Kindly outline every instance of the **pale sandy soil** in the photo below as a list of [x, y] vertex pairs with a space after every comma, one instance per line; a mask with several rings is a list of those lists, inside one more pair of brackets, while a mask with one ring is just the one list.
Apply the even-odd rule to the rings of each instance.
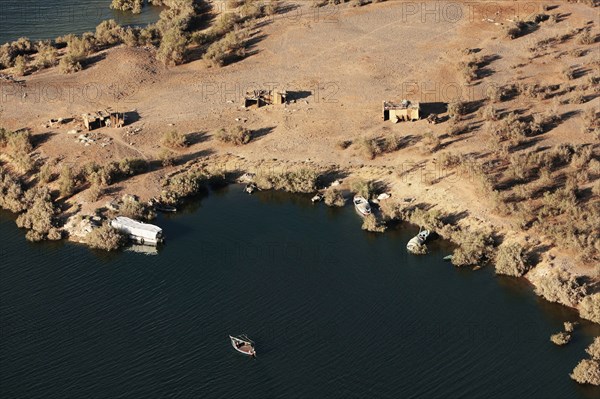
[[[598, 33], [597, 12], [582, 4], [555, 3], [561, 5], [553, 11], [566, 15], [558, 24], [543, 23], [537, 31], [515, 40], [504, 39], [501, 26], [482, 20], [481, 10], [458, 21], [439, 20], [419, 14], [407, 16], [404, 3], [390, 1], [356, 9], [343, 6], [333, 14], [324, 11], [317, 15], [304, 1], [294, 13], [281, 15], [255, 30], [253, 43], [246, 58], [223, 68], [212, 68], [200, 59], [172, 69], [155, 62], [152, 50], [117, 47], [101, 53], [98, 61], [75, 75], [60, 75], [55, 68], [25, 77], [24, 90], [3, 83], [2, 123], [12, 129], [27, 127], [45, 138], [36, 150], [42, 158], [59, 158], [65, 163], [103, 162], [130, 157], [156, 158], [162, 149], [160, 142], [163, 132], [174, 129], [182, 133], [195, 133], [194, 144], [178, 153], [185, 161], [209, 156], [221, 159], [243, 159], [242, 165], [248, 169], [266, 159], [281, 162], [312, 162], [319, 165], [347, 168], [355, 175], [384, 180], [396, 198], [411, 197], [449, 213], [468, 213], [459, 223], [471, 226], [491, 226], [503, 235], [525, 239], [526, 233], [515, 233], [515, 221], [492, 212], [490, 201], [470, 179], [436, 168], [437, 154], [423, 154], [419, 136], [429, 128], [439, 136], [447, 132], [449, 122], [429, 126], [426, 121], [394, 124], [381, 120], [381, 101], [409, 98], [426, 102], [449, 102], [458, 87], [464, 100], [475, 101], [485, 97], [485, 84], [506, 84], [521, 81], [554, 84], [565, 83], [561, 71], [566, 65], [581, 66], [586, 73], [598, 73], [599, 46], [582, 46], [572, 40], [548, 50], [549, 54], [530, 61], [528, 47], [539, 40], [593, 22], [593, 32]], [[82, 145], [66, 132], [77, 127], [76, 121], [55, 129], [42, 126], [51, 118], [75, 116], [107, 107], [139, 114], [139, 119], [122, 129], [101, 129], [94, 133], [98, 139], [113, 138], [110, 146]], [[71, 199], [89, 211], [126, 192], [149, 198], [160, 192], [160, 179], [174, 168], [159, 168], [121, 183], [96, 204], [84, 203], [82, 192]], [[393, 133], [412, 138], [404, 149], [367, 161], [354, 146], [342, 151], [337, 142]], [[297, 93], [298, 100], [284, 106], [269, 106], [254, 111], [241, 108], [244, 90], [271, 86]], [[488, 67], [489, 75], [481, 83], [466, 87], [455, 65], [464, 58], [463, 48], [480, 48], [478, 55], [499, 55]], [[581, 116], [575, 115], [541, 137], [537, 145], [591, 142], [581, 132]], [[483, 158], [491, 151], [480, 129], [463, 135], [442, 139], [444, 150], [473, 154]], [[248, 145], [237, 147], [221, 144], [211, 136], [218, 128], [241, 124], [262, 134]], [[595, 275], [598, 266], [574, 263], [575, 256], [559, 247], [551, 249], [556, 264], [565, 264], [576, 273]], [[500, 104], [500, 110], [522, 109], [528, 113], [543, 112], [551, 106], [551, 100], [525, 101], [520, 97]], [[500, 24], [513, 17], [514, 2], [500, 2], [502, 14], [489, 16]], [[597, 97], [584, 104], [562, 106], [561, 113], [600, 105]], [[439, 177], [433, 185], [424, 184], [421, 173], [433, 173]], [[571, 48], [589, 48], [587, 54], [577, 58], [567, 54]], [[573, 84], [584, 84], [586, 76], [573, 80]], [[133, 128], [142, 128], [137, 134], [125, 133]], [[551, 267], [547, 258], [538, 267]], [[517, 70], [510, 67], [520, 63], [527, 64]], [[400, 177], [396, 172], [414, 169]], [[517, 10], [523, 18], [528, 10]], [[416, 84], [417, 92], [408, 93]]]

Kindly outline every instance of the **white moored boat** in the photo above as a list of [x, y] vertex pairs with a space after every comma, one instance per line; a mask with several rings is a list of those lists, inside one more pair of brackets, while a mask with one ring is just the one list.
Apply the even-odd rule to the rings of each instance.
[[420, 230], [418, 234], [409, 241], [407, 245], [407, 250], [412, 253], [417, 254], [421, 254], [426, 252], [426, 248], [424, 245], [430, 233], [430, 230], [423, 229], [425, 230]]
[[164, 241], [163, 233], [160, 227], [150, 224], [140, 222], [124, 216], [119, 216], [111, 221], [111, 226], [116, 229], [125, 234], [135, 242], [144, 245], [156, 245]]
[[255, 357], [256, 355], [254, 344], [247, 336], [243, 335], [237, 337], [229, 335], [230, 341], [235, 350], [245, 355]]
[[361, 196], [357, 195], [353, 197], [353, 202], [357, 211], [362, 215], [365, 216], [371, 214], [371, 208], [369, 203], [368, 200]]

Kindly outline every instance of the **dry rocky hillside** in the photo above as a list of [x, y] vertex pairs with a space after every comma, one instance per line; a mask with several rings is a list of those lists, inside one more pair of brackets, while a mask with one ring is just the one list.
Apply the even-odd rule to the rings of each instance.
[[[410, 2], [324, 2], [290, 1], [264, 4], [236, 2], [194, 2], [190, 9], [179, 10], [167, 0], [167, 15], [153, 28], [133, 30], [106, 24], [93, 34], [26, 46], [25, 41], [1, 48], [2, 86], [1, 118], [2, 206], [21, 213], [17, 223], [36, 232], [27, 235], [30, 239], [59, 238], [65, 215], [89, 215], [126, 193], [143, 199], [128, 206], [133, 216], [152, 216], [144, 202], [155, 196], [172, 203], [198, 190], [199, 182], [212, 175], [255, 172], [259, 187], [311, 192], [328, 178], [343, 177], [339, 192], [325, 192], [335, 202], [338, 193], [349, 197], [351, 191], [389, 191], [393, 197], [381, 202], [381, 212], [371, 228], [381, 230], [390, 219], [401, 218], [423, 225], [460, 244], [452, 260], [458, 267], [491, 264], [501, 274], [526, 277], [546, 299], [578, 308], [582, 316], [600, 323], [600, 163], [599, 159], [600, 33], [597, 2], [494, 2], [493, 8], [470, 2], [437, 3], [433, 14]], [[395, 124], [382, 119], [382, 101], [405, 99], [421, 102], [422, 120]], [[126, 112], [127, 126], [84, 131], [80, 115], [106, 108]], [[288, 91], [288, 103], [248, 109], [241, 105], [246, 90], [274, 88]], [[424, 117], [434, 114], [439, 122], [431, 125]]]

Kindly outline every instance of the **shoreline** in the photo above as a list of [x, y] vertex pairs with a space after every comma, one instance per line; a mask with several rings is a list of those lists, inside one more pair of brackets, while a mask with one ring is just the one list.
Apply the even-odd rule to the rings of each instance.
[[[227, 155], [214, 155], [201, 159], [194, 159], [163, 174], [161, 188], [149, 193], [148, 198], [140, 198], [140, 202], [144, 203], [152, 197], [159, 197], [164, 190], [165, 182], [174, 177], [200, 170], [204, 172], [202, 186], [198, 189], [203, 191], [210, 180], [217, 179], [219, 185], [243, 184], [237, 180], [243, 174], [260, 174], [262, 170], [275, 175], [306, 169], [317, 171], [319, 178], [319, 189], [298, 192], [304, 194], [323, 193], [338, 176], [345, 176], [341, 181], [341, 185], [337, 187], [345, 198], [345, 206], [352, 206], [352, 182], [363, 181], [364, 176], [379, 176], [378, 182], [388, 174], [388, 167], [364, 166], [345, 168], [338, 165], [321, 165], [315, 162], [297, 162], [265, 160], [253, 161], [229, 154]], [[392, 191], [390, 198], [378, 204], [377, 219], [384, 224], [406, 223], [416, 227], [426, 227], [458, 248], [462, 247], [460, 239], [463, 233], [468, 234], [484, 230], [495, 236], [512, 234], [510, 230], [506, 230], [472, 216], [467, 216], [456, 222], [438, 224], [452, 212], [443, 204], [435, 204], [435, 210], [428, 209], [430, 205], [418, 198], [403, 198], [399, 192]], [[99, 214], [98, 209], [104, 208], [103, 203], [107, 202], [106, 198], [99, 203], [91, 204], [76, 195], [75, 204], [78, 211], [71, 214], [70, 218], [62, 221], [63, 228], [67, 235], [66, 240], [89, 246], [85, 236], [74, 234], [73, 225], [67, 227], [69, 221], [79, 218], [88, 218]], [[533, 266], [523, 277], [539, 297], [549, 300], [538, 292], [539, 280], [530, 276], [540, 273], [546, 273], [554, 268], [547, 259]], [[494, 258], [490, 257], [466, 266], [476, 270], [482, 267], [494, 267]], [[178, 203], [193, 202], [197, 192], [193, 192], [188, 196], [180, 198]], [[549, 301], [558, 303], [581, 312], [578, 304]], [[294, 190], [267, 188], [266, 190], [282, 191], [294, 194]], [[489, 250], [497, 254], [497, 244], [491, 244]], [[102, 220], [112, 217], [101, 211]], [[134, 191], [125, 195], [137, 195]], [[118, 197], [112, 197], [114, 202]]]

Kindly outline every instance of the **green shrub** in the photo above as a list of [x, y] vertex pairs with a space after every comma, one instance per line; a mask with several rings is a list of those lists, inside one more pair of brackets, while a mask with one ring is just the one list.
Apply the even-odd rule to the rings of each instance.
[[198, 170], [192, 170], [174, 176], [168, 179], [165, 184], [165, 189], [160, 198], [165, 202], [171, 204], [175, 204], [179, 202], [179, 200], [197, 195], [201, 190], [204, 184], [209, 178], [208, 174], [204, 171]]
[[315, 191], [317, 180], [319, 176], [319, 172], [314, 169], [306, 167], [302, 167], [296, 169], [279, 171], [275, 170], [259, 169], [255, 177], [255, 182], [260, 189], [266, 190], [271, 189], [302, 193], [310, 193]]
[[52, 201], [48, 187], [34, 187], [26, 192], [24, 202], [26, 211], [17, 217], [16, 223], [18, 227], [33, 230], [26, 237], [28, 240], [37, 241], [45, 239], [60, 239], [61, 235], [60, 230], [55, 227], [55, 218], [58, 211]]
[[148, 169], [148, 165], [146, 161], [142, 159], [138, 158], [125, 158], [119, 162], [117, 169], [119, 174], [126, 177], [137, 175], [146, 172]]
[[72, 168], [68, 166], [64, 166], [61, 171], [58, 178], [59, 189], [61, 197], [69, 197], [74, 193], [76, 184], [76, 179], [73, 173]]
[[351, 191], [367, 199], [369, 199], [374, 191], [375, 190], [375, 186], [373, 181], [367, 180], [357, 179], [351, 182]]
[[117, 230], [110, 226], [108, 222], [102, 224], [102, 226], [95, 228], [87, 235], [86, 240], [87, 245], [92, 248], [110, 251], [120, 248], [126, 242], [126, 237]]
[[181, 31], [175, 28], [173, 28], [163, 33], [160, 45], [157, 51], [157, 59], [167, 65], [178, 65], [184, 62], [188, 40], [185, 34]]

